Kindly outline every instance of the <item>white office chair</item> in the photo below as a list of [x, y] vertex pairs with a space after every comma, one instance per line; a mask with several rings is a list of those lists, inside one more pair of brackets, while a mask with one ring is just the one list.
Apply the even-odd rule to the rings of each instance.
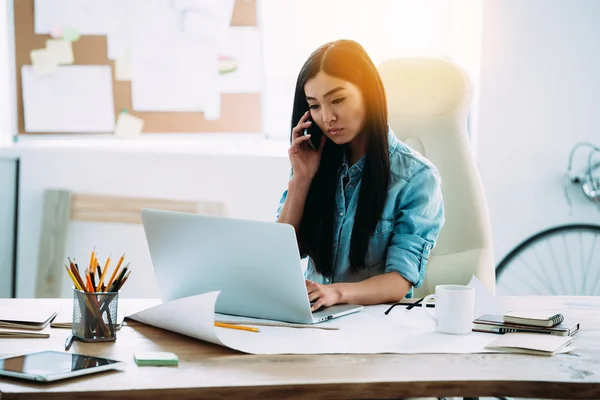
[[399, 139], [428, 158], [438, 169], [441, 175], [446, 221], [428, 261], [426, 277], [423, 286], [415, 290], [415, 297], [421, 297], [434, 292], [437, 284], [467, 284], [474, 274], [491, 293], [495, 293], [495, 273], [492, 246], [492, 238], [486, 202], [480, 177], [471, 152], [467, 129], [467, 119], [472, 96], [472, 85], [466, 73], [454, 63], [442, 58], [408, 57], [388, 60], [378, 67], [386, 91], [390, 125]]

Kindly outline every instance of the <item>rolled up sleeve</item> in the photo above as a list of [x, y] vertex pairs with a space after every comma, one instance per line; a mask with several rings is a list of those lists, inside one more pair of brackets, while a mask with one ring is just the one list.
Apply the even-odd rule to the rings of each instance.
[[441, 178], [436, 168], [427, 166], [413, 175], [400, 192], [395, 211], [395, 220], [392, 237], [388, 248], [385, 272], [396, 271], [412, 284], [416, 288], [420, 287], [423, 283], [426, 272], [426, 267], [430, 252], [435, 246], [439, 233], [445, 222], [443, 200], [441, 188]]

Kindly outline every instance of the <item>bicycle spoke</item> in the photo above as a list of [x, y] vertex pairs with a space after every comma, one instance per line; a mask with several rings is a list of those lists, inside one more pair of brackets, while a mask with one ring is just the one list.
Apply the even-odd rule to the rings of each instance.
[[548, 288], [551, 292], [551, 295], [556, 295], [556, 293], [553, 289], [552, 280], [548, 274], [547, 270], [548, 269], [544, 268], [544, 265], [541, 261], [535, 247], [531, 249], [533, 253], [534, 253], [535, 257], [539, 264], [540, 268], [545, 276], [548, 283]]
[[[600, 282], [600, 269], [596, 267], [595, 272], [596, 270], [596, 277], [595, 282], [590, 293], [590, 295], [595, 295], [597, 289]], [[592, 247], [589, 261], [590, 265], [592, 264], [594, 253], [596, 246], [595, 246], [597, 235], [594, 238], [594, 246]]]
[[[587, 284], [590, 270], [591, 270], [592, 261], [594, 254], [596, 241], [598, 237], [597, 233], [596, 235], [593, 236], [593, 240], [592, 245], [590, 251], [590, 256], [587, 263], [587, 270], [585, 274], [584, 283], [587, 289]], [[594, 291], [588, 292], [586, 290], [586, 294], [591, 295]]]
[[577, 291], [575, 280], [574, 278], [575, 276], [571, 262], [569, 250], [569, 246], [567, 245], [566, 236], [564, 233], [561, 236], [565, 253], [566, 255], [566, 259], [571, 278], [571, 282], [573, 286], [573, 293], [576, 293]]
[[[546, 287], [543, 284], [543, 279], [534, 268], [531, 268], [531, 267], [526, 261], [525, 257], [523, 255], [521, 262], [526, 266], [528, 271], [533, 275], [537, 282], [541, 283], [544, 288]], [[544, 290], [540, 291], [542, 292], [538, 291], [538, 293], [544, 293]], [[549, 289], [552, 290], [552, 288]]]
[[551, 228], [540, 232], [528, 238], [505, 256], [498, 265], [497, 273], [498, 287], [508, 295], [541, 294], [548, 295], [600, 295], [600, 225], [586, 224], [571, 224]]
[[[583, 241], [582, 235], [583, 237], [583, 235], [580, 231], [578, 235], [579, 240], [580, 254], [580, 260], [583, 265], [584, 262]], [[584, 294], [585, 292], [587, 275], [585, 271], [585, 265], [581, 266], [584, 270], [583, 274], [584, 274], [581, 281], [581, 288], [579, 292], [579, 293]], [[589, 273], [589, 268], [588, 271]]]
[[556, 258], [554, 254], [552, 246], [550, 245], [550, 241], [546, 241], [549, 249], [549, 253], [556, 268], [556, 272], [558, 276], [558, 279], [564, 292], [563, 293], [567, 292], [566, 286], [564, 286], [564, 278], [563, 280], [562, 275], [560, 272], [560, 268], [556, 260]]

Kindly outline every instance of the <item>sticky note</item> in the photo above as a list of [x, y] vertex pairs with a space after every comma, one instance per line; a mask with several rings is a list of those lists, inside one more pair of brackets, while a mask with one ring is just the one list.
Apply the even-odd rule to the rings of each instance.
[[46, 49], [53, 54], [58, 64], [73, 64], [74, 61], [72, 45], [71, 41], [51, 39], [46, 41]]
[[65, 40], [72, 42], [77, 41], [80, 37], [80, 35], [78, 31], [72, 28], [66, 28], [63, 32], [62, 39]]
[[178, 366], [178, 357], [176, 354], [169, 352], [136, 352], [134, 355], [134, 360], [138, 366], [164, 366], [169, 365]]
[[121, 112], [118, 117], [114, 133], [114, 135], [120, 137], [124, 138], [128, 138], [137, 137], [142, 132], [143, 126], [143, 121], [142, 119], [129, 114], [125, 112]]
[[53, 73], [57, 70], [58, 64], [54, 53], [45, 48], [43, 49], [38, 49], [30, 51], [30, 57], [35, 73], [40, 75]]
[[131, 56], [130, 51], [125, 51], [123, 54], [115, 59], [115, 80], [120, 81], [131, 81], [132, 79]]
[[63, 35], [63, 28], [60, 26], [53, 26], [50, 30], [50, 36], [55, 39], [60, 39]]

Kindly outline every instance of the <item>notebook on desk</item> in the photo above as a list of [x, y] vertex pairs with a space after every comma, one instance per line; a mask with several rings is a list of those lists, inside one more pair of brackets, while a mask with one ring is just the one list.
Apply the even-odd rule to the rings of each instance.
[[0, 307], [0, 328], [23, 330], [41, 330], [47, 327], [57, 314], [57, 307], [51, 304], [45, 305], [42, 303], [35, 307], [24, 307], [18, 308], [4, 306]]
[[485, 314], [473, 321], [473, 331], [493, 333], [503, 334], [512, 332], [537, 333], [541, 333], [562, 336], [572, 336], [579, 331], [579, 322], [564, 321], [552, 327], [544, 327], [514, 324], [505, 322], [503, 315]]
[[514, 353], [522, 353], [527, 354], [551, 356], [563, 351], [572, 341], [572, 337], [563, 337], [552, 335], [539, 335], [531, 333], [507, 333], [485, 347], [488, 349]]
[[0, 339], [13, 338], [50, 338], [50, 328], [51, 327], [47, 326], [40, 330], [28, 330], [20, 329], [0, 328]]

